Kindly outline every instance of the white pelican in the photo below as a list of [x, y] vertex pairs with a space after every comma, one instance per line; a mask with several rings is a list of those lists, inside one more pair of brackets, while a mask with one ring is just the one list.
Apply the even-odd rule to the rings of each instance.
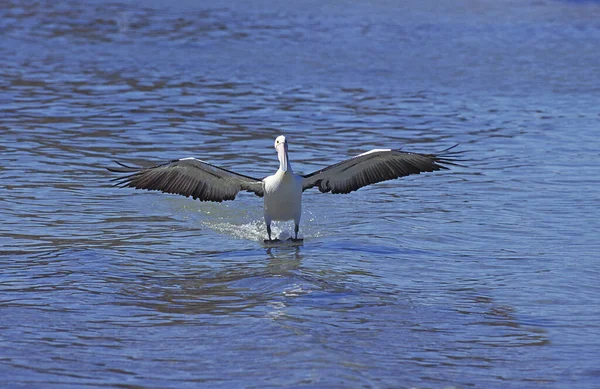
[[271, 222], [293, 220], [295, 225], [294, 241], [298, 240], [298, 234], [302, 208], [301, 204], [303, 191], [316, 186], [323, 193], [346, 194], [368, 185], [383, 181], [419, 173], [447, 169], [446, 165], [457, 165], [455, 156], [458, 152], [448, 152], [456, 145], [437, 154], [421, 154], [389, 149], [374, 149], [338, 163], [306, 175], [295, 174], [288, 159], [288, 143], [285, 136], [278, 136], [274, 145], [281, 165], [275, 174], [259, 179], [244, 175], [216, 166], [195, 158], [184, 158], [147, 168], [129, 166], [115, 161], [121, 167], [108, 167], [108, 171], [130, 174], [113, 179], [115, 186], [159, 191], [181, 195], [202, 201], [216, 201], [233, 200], [240, 191], [251, 192], [264, 199], [264, 216], [268, 237], [267, 243], [271, 241]]

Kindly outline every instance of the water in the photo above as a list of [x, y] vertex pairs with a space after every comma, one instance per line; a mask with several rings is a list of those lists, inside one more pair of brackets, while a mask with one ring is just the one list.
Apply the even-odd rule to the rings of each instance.
[[[364, 2], [310, 1], [190, 2], [13, 1], [0, 3], [0, 215], [0, 374], [3, 387], [235, 388], [239, 387], [492, 388], [600, 388], [599, 188], [600, 3], [594, 2]], [[288, 135], [294, 171], [306, 173], [378, 146], [430, 152], [458, 143], [469, 160], [466, 167], [382, 183], [346, 196], [305, 192], [302, 228], [304, 247], [267, 249], [259, 243], [265, 236], [261, 200], [247, 193], [225, 204], [202, 203], [175, 196], [110, 187], [108, 167], [114, 159], [130, 163], [152, 163], [193, 155], [238, 172], [263, 177], [278, 167], [272, 142], [280, 134]], [[274, 233], [287, 237], [293, 226], [280, 223]]]

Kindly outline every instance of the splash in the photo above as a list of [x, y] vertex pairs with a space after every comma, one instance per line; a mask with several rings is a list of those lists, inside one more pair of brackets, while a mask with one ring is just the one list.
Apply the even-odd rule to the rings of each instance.
[[[266, 226], [261, 217], [257, 220], [254, 220], [240, 224], [227, 221], [214, 220], [204, 220], [200, 222], [204, 227], [209, 228], [221, 234], [228, 235], [238, 239], [252, 240], [261, 242], [267, 237]], [[271, 224], [272, 236], [273, 239], [286, 240], [293, 237], [293, 232], [294, 224], [291, 222], [274, 222]], [[322, 236], [321, 231], [316, 231], [309, 227], [309, 223], [315, 219], [309, 217], [305, 225], [301, 226], [299, 237], [306, 239], [316, 238]]]
[[[221, 234], [228, 235], [240, 239], [259, 241], [264, 240], [267, 236], [266, 227], [263, 221], [256, 220], [241, 224], [237, 224], [228, 222], [222, 222], [211, 220], [202, 221], [203, 226], [211, 229]], [[271, 226], [273, 239], [285, 240], [292, 237], [293, 223], [289, 222], [273, 222]]]
[[[262, 213], [260, 208], [248, 207], [244, 207], [244, 204], [221, 204], [203, 203], [200, 208], [193, 206], [186, 205], [185, 208], [191, 212], [190, 216], [195, 219], [194, 214], [200, 217], [199, 223], [204, 227], [212, 230], [220, 234], [227, 235], [239, 239], [262, 242], [267, 236], [266, 228]], [[303, 214], [299, 237], [306, 239], [311, 239], [323, 236], [322, 229], [312, 212], [308, 211]], [[271, 225], [273, 239], [285, 240], [293, 236], [294, 225], [292, 221], [285, 222], [273, 222]]]

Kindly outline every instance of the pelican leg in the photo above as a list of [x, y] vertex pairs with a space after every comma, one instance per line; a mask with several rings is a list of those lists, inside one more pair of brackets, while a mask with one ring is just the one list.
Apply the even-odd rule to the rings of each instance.
[[295, 240], [299, 239], [298, 238], [299, 226], [298, 224], [295, 224]]
[[273, 240], [271, 238], [271, 229], [270, 224], [267, 224], [266, 229], [267, 227], [268, 239], [269, 241]]

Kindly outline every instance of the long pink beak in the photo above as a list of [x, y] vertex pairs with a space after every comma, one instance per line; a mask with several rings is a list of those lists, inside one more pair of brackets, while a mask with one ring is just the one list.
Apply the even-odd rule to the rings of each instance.
[[276, 148], [278, 153], [278, 157], [280, 162], [280, 169], [285, 173], [288, 169], [288, 148], [287, 143], [279, 143]]

